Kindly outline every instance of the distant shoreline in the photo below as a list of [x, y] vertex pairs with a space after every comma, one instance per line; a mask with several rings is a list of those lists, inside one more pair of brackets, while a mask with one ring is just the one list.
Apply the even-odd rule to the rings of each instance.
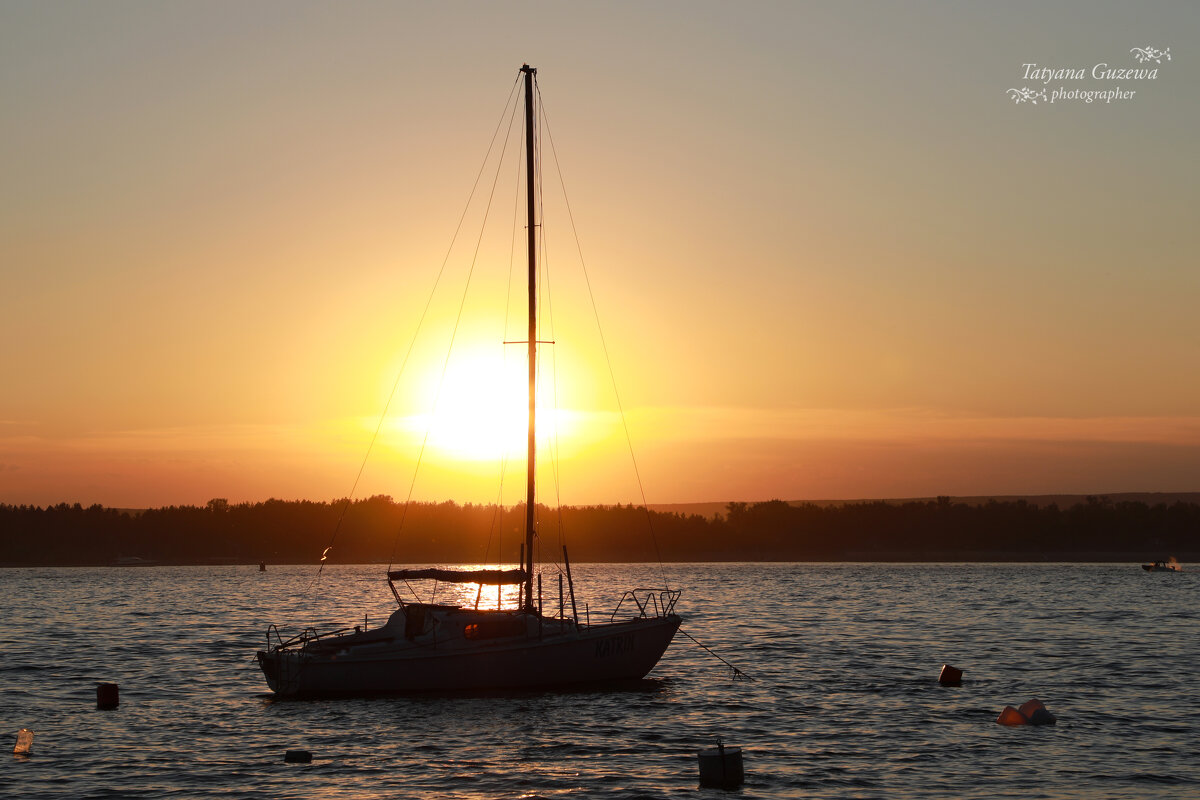
[[[1160, 503], [1171, 504], [1178, 502], [1200, 504], [1200, 492], [1120, 492], [1116, 493], [1077, 494], [1001, 495], [946, 496], [950, 502], [975, 506], [984, 505], [990, 502], [1007, 503], [1023, 502], [1040, 508], [1055, 505], [1064, 508], [1087, 502], [1088, 497], [1103, 497], [1114, 503], [1125, 502], [1138, 502], [1153, 506]], [[741, 501], [706, 501], [693, 503], [649, 503], [649, 509], [666, 513], [696, 514], [710, 519], [724, 512], [730, 502], [745, 502]], [[866, 498], [844, 499], [794, 500], [784, 501], [793, 506], [809, 504], [821, 507], [831, 507], [880, 502], [894, 505], [935, 502], [940, 496], [925, 496], [905, 498]]]
[[[947, 495], [882, 498], [870, 497], [843, 499], [795, 499], [783, 501], [792, 506], [812, 505], [820, 507], [834, 507], [859, 504], [884, 503], [892, 505], [935, 502], [944, 497], [953, 503], [977, 506], [991, 502], [1006, 503], [1022, 502], [1038, 507], [1054, 505], [1064, 508], [1087, 502], [1089, 497], [1101, 497], [1114, 503], [1125, 502], [1140, 502], [1148, 505], [1171, 504], [1178, 502], [1200, 504], [1200, 491], [1194, 492], [1125, 492], [1082, 494], [974, 495], [965, 496]], [[753, 504], [766, 501], [738, 500], [661, 503], [650, 503], [646, 506], [653, 511], [671, 514], [696, 515], [711, 519], [725, 511], [732, 502]], [[160, 510], [173, 506], [147, 507], [143, 508], [105, 506], [106, 510], [137, 517], [147, 511]], [[591, 507], [606, 508], [623, 507], [621, 503], [599, 503], [595, 504], [578, 504], [570, 507], [585, 508]], [[322, 501], [295, 500], [278, 502], [310, 503]], [[437, 503], [454, 501], [421, 501], [425, 503]], [[44, 509], [53, 506], [37, 506]]]
[[[977, 502], [943, 496], [929, 500], [797, 503], [776, 500], [756, 503], [732, 502], [711, 516], [663, 507], [608, 506], [541, 508], [538, 514], [538, 560], [558, 562], [566, 543], [571, 561], [597, 563], [1143, 563], [1175, 557], [1188, 562], [1200, 556], [1200, 503], [1183, 499], [1200, 495], [1162, 494], [1087, 497], [1067, 507], [1048, 500], [1075, 496], [1048, 496]], [[271, 501], [235, 505], [216, 498], [205, 505], [134, 510], [61, 504], [47, 508], [0, 505], [0, 549], [6, 566], [113, 566], [131, 568], [153, 566], [314, 565], [327, 556], [326, 564], [397, 564], [516, 563], [524, 526], [524, 507], [446, 503], [398, 503], [383, 495], [351, 502]]]

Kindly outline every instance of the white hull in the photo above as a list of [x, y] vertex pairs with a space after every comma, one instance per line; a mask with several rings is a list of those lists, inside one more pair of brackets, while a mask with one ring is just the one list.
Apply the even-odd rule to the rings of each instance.
[[652, 669], [664, 653], [679, 626], [680, 617], [671, 615], [576, 628], [571, 624], [531, 617], [528, 635], [474, 642], [454, 637], [440, 642], [402, 639], [338, 648], [335, 640], [319, 649], [277, 649], [259, 653], [259, 661], [272, 691], [287, 696], [527, 688], [640, 679]]

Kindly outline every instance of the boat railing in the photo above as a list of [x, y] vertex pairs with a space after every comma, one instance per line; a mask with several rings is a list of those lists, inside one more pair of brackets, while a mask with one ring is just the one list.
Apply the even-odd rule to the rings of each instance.
[[629, 608], [627, 604], [633, 604], [638, 609], [637, 618], [653, 618], [667, 616], [671, 614], [680, 595], [680, 590], [638, 588], [624, 593], [610, 617], [610, 622], [615, 622], [623, 607]]
[[[270, 652], [274, 649], [282, 649], [285, 645], [279, 630], [275, 624], [270, 624], [267, 629], [266, 636], [266, 651]], [[277, 644], [274, 648], [272, 647], [272, 633]]]
[[[302, 649], [306, 648], [322, 639], [346, 634], [350, 632], [352, 628], [343, 628], [331, 631], [319, 632], [312, 626], [286, 640], [284, 640], [275, 624], [270, 624], [267, 630], [267, 651], [278, 651], [298, 646]], [[272, 647], [272, 635], [273, 633], [276, 644]]]

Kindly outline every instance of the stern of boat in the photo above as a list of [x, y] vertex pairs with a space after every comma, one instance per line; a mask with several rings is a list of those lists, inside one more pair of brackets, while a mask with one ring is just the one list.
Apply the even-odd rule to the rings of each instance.
[[[321, 638], [315, 631], [307, 630], [295, 637], [286, 641], [282, 639], [276, 625], [272, 624], [267, 629], [267, 648], [256, 652], [256, 659], [271, 691], [279, 695], [292, 696], [300, 694], [302, 689], [301, 678], [306, 657], [305, 650], [310, 643]], [[343, 632], [338, 630], [335, 635]]]

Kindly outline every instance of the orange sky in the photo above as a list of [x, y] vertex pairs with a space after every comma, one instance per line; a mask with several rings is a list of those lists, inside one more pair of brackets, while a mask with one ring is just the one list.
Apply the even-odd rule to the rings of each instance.
[[[802, 3], [381, 3], [3, 4], [0, 8], [0, 341], [0, 502], [140, 506], [274, 497], [328, 499], [349, 493], [520, 63], [536, 65], [647, 500], [651, 502], [1197, 490], [1200, 485], [1199, 271], [1195, 269], [1200, 13], [1192, 3], [1108, 4]], [[438, 411], [431, 403], [478, 228], [471, 212], [357, 494], [516, 501], [523, 467], [515, 458], [500, 485], [495, 427], [520, 430], [520, 404], [504, 394], [520, 371], [521, 305], [503, 328], [517, 169], [506, 161]], [[554, 314], [557, 413], [559, 474], [543, 473], [541, 498], [574, 503], [642, 500], [551, 163], [544, 172]], [[1137, 67], [1131, 47], [1172, 48], [1154, 80], [1124, 81], [1137, 94], [1124, 102], [1015, 104], [1010, 87], [1106, 89], [1105, 80], [1029, 82], [1021, 65]], [[429, 419], [436, 420], [416, 484], [412, 470]]]

